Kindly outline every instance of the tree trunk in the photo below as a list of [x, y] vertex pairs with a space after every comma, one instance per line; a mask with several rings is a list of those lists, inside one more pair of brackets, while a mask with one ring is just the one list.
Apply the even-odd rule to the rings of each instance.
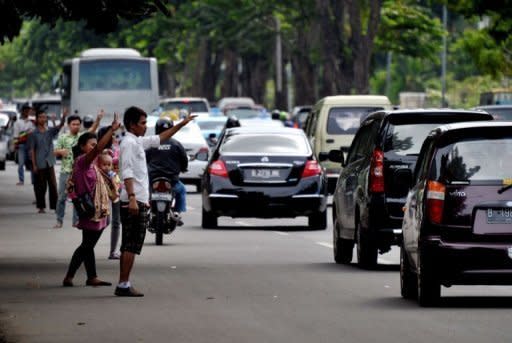
[[238, 78], [238, 54], [232, 50], [226, 49], [224, 53], [224, 60], [225, 64], [224, 77], [223, 82], [221, 88], [221, 97], [234, 97], [238, 96], [238, 87], [239, 83]]
[[264, 103], [266, 84], [269, 72], [269, 64], [267, 59], [263, 56], [252, 55], [254, 56], [243, 56], [243, 68], [241, 77], [242, 89], [242, 95], [251, 97], [256, 103], [260, 104]]
[[176, 82], [173, 70], [172, 64], [170, 61], [164, 65], [163, 68], [159, 68], [159, 85], [160, 95], [166, 97], [175, 97]]
[[220, 68], [222, 61], [222, 54], [218, 51], [213, 51], [211, 40], [207, 40], [205, 49], [204, 60], [204, 67], [202, 75], [201, 88], [201, 96], [206, 98], [210, 101], [215, 101], [215, 90], [216, 86], [219, 76], [220, 72]]
[[373, 53], [374, 41], [380, 21], [380, 12], [382, 4], [382, 0], [369, 0], [370, 12], [367, 27], [364, 28], [365, 34], [362, 33], [363, 31], [361, 16], [360, 2], [356, 0], [347, 0], [349, 11], [350, 25], [352, 34], [351, 43], [351, 47], [353, 56], [354, 86], [356, 93], [361, 94], [369, 94], [369, 81], [371, 57]]

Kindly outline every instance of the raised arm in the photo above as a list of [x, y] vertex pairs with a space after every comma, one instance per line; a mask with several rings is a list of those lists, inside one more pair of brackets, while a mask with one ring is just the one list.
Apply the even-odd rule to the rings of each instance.
[[117, 130], [120, 126], [119, 116], [116, 112], [114, 115], [114, 119], [111, 125], [112, 126], [109, 126], [107, 131], [98, 142], [95, 148], [90, 151], [85, 157], [86, 161], [87, 164], [91, 164], [97, 156], [106, 146], [112, 138], [112, 136], [113, 132]]
[[171, 128], [164, 131], [159, 134], [160, 138], [160, 142], [164, 142], [170, 138], [183, 127], [186, 125], [196, 117], [198, 116], [190, 114], [187, 117], [177, 124], [175, 125]]
[[96, 118], [93, 124], [87, 131], [93, 133], [96, 132], [99, 127], [99, 125], [101, 121], [105, 114], [103, 109], [101, 109], [98, 113]]

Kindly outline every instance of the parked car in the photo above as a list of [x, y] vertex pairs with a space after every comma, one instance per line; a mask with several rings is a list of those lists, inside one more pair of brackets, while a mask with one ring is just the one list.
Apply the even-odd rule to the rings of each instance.
[[2, 139], [7, 141], [7, 160], [15, 160], [16, 151], [15, 140], [13, 135], [14, 133], [14, 123], [18, 118], [18, 114], [17, 110], [13, 107], [8, 108], [4, 107], [0, 110], [0, 114], [4, 114], [8, 116], [9, 120], [5, 124], [5, 117], [3, 117], [1, 127], [2, 127], [3, 135]]
[[[199, 127], [196, 122], [190, 122], [179, 130], [173, 137], [183, 145], [189, 158], [188, 171], [184, 173], [180, 174], [180, 180], [185, 184], [190, 184], [195, 185], [198, 192], [201, 190], [201, 181], [202, 175], [206, 167], [209, 155], [209, 148], [207, 143], [203, 136]], [[151, 115], [147, 117], [147, 125], [146, 135], [151, 135], [155, 134], [154, 127], [159, 118], [159, 117]], [[174, 123], [177, 124], [179, 120]]]
[[160, 101], [160, 105], [163, 111], [178, 110], [185, 109], [189, 113], [210, 113], [210, 108], [208, 100], [204, 98], [190, 97], [177, 97], [175, 98], [167, 98]]
[[417, 298], [421, 306], [435, 305], [441, 296], [441, 285], [448, 286], [459, 284], [512, 284], [512, 181], [511, 177], [512, 163], [512, 122], [476, 122], [445, 125], [433, 130], [422, 145], [409, 194], [404, 208], [403, 239], [400, 268], [402, 297]]
[[[359, 127], [361, 122], [369, 113], [380, 110], [391, 110], [391, 104], [388, 98], [384, 96], [366, 95], [341, 95], [339, 96], [329, 96], [324, 98], [317, 102], [308, 116], [306, 122], [304, 129], [316, 156], [319, 157], [320, 153], [342, 148], [346, 152], [351, 143], [355, 133]], [[333, 193], [340, 171], [340, 165], [329, 161], [322, 161], [321, 164], [326, 171], [329, 184], [328, 188], [329, 194]]]
[[227, 129], [213, 152], [203, 177], [202, 207], [202, 228], [216, 228], [219, 216], [239, 217], [280, 218], [293, 218], [299, 216], [307, 216], [310, 229], [325, 229], [327, 224], [326, 205], [327, 198], [325, 174], [313, 154], [304, 132], [298, 129], [280, 127], [276, 128], [266, 127], [260, 128], [248, 126]]
[[[329, 153], [331, 160], [341, 161], [343, 168], [340, 174], [333, 197], [333, 246], [334, 258], [337, 263], [350, 263], [352, 259], [353, 247], [357, 243], [357, 256], [359, 265], [364, 268], [373, 268], [377, 263], [378, 252], [384, 253], [390, 250], [391, 246], [401, 244], [403, 208], [420, 148], [424, 140], [432, 129], [443, 124], [463, 121], [492, 120], [492, 115], [478, 111], [473, 111], [438, 109], [430, 110], [403, 110], [375, 112], [364, 119], [350, 147], [346, 161], [344, 161], [343, 154], [339, 149]], [[322, 159], [327, 158], [323, 153]]]
[[482, 110], [489, 113], [493, 115], [494, 119], [500, 121], [512, 121], [512, 105], [486, 105], [484, 106], [479, 106], [474, 108], [474, 110]]

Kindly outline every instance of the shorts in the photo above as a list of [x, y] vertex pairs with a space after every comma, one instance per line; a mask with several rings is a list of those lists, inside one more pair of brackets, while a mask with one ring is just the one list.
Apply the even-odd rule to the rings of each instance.
[[137, 202], [139, 209], [138, 215], [130, 215], [128, 211], [128, 202], [121, 202], [121, 211], [120, 211], [122, 227], [122, 239], [120, 251], [125, 251], [140, 255], [143, 246], [147, 228], [149, 224], [149, 207], [141, 202]]

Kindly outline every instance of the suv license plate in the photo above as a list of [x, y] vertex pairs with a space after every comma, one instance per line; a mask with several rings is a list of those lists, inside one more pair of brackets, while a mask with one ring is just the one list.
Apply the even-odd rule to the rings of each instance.
[[486, 216], [488, 225], [489, 224], [512, 224], [512, 208], [491, 208], [487, 209], [487, 216]]

